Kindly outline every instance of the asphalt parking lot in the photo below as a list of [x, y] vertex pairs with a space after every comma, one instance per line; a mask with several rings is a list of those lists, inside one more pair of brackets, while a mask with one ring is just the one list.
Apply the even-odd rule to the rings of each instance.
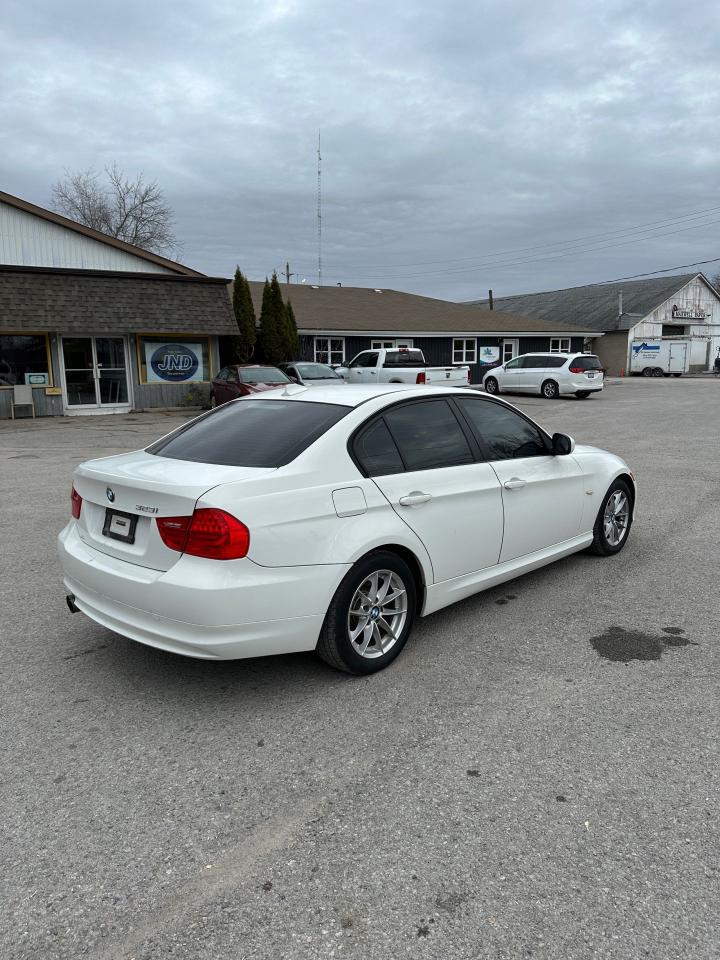
[[628, 546], [616, 559], [578, 555], [420, 621], [402, 656], [385, 672], [362, 680], [335, 673], [311, 654], [226, 663], [192, 661], [144, 648], [67, 611], [55, 553], [55, 536], [67, 519], [72, 468], [81, 460], [139, 447], [178, 424], [187, 413], [0, 423], [0, 515], [2, 522], [2, 869], [0, 876], [0, 955], [6, 960], [90, 957], [96, 960], [373, 958], [718, 958], [719, 846], [718, 826], [720, 435], [720, 381], [622, 380], [588, 401], [521, 399], [517, 402], [543, 424], [622, 454], [638, 475], [641, 501]]

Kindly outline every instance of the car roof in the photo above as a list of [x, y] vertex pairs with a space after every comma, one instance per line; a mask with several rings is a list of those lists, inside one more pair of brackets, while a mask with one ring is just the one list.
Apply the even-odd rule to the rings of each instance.
[[228, 364], [229, 367], [233, 367], [239, 369], [263, 369], [267, 368], [276, 369], [280, 365], [270, 364], [240, 364], [236, 363], [234, 364]]
[[291, 399], [304, 402], [325, 403], [355, 407], [377, 398], [399, 399], [398, 395], [412, 399], [416, 399], [445, 396], [455, 396], [459, 394], [486, 397], [484, 393], [466, 388], [431, 387], [426, 385], [404, 384], [364, 385], [347, 384], [344, 388], [317, 386], [310, 388], [294, 384], [263, 392], [262, 397], [255, 395], [251, 398], [239, 398], [236, 402], [245, 402], [249, 400], [284, 400]]

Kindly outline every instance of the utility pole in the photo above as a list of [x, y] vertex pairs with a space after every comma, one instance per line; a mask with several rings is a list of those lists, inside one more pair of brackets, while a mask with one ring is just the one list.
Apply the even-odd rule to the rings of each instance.
[[489, 309], [492, 310], [494, 309], [493, 291], [490, 288], [489, 293]]
[[318, 135], [317, 164], [317, 228], [318, 250], [318, 286], [322, 287], [322, 205], [321, 182], [321, 154], [320, 149], [321, 145], [320, 136], [320, 129]]
[[290, 273], [289, 262], [286, 262], [286, 267], [284, 273], [286, 278], [286, 282], [289, 286], [291, 277], [295, 276], [295, 273], [291, 272]]

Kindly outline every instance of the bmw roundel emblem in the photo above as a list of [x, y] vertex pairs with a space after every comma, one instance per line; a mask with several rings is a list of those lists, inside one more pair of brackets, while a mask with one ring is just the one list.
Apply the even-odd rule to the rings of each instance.
[[115, 501], [115, 494], [113, 490], [109, 487], [107, 487], [106, 490], [106, 494], [108, 501], [112, 503], [113, 502]]

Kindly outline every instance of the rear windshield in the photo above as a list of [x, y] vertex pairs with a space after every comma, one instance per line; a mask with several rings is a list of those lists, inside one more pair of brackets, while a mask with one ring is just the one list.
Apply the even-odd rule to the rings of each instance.
[[220, 465], [254, 467], [280, 467], [292, 461], [353, 408], [347, 406], [288, 400], [265, 400], [252, 398], [223, 405], [147, 448], [148, 453], [173, 459]]
[[384, 367], [412, 367], [425, 366], [424, 356], [420, 350], [415, 350], [410, 349], [406, 350], [397, 350], [387, 351], [384, 363]]
[[277, 368], [269, 367], [263, 367], [261, 368], [239, 368], [238, 371], [242, 382], [254, 384], [259, 383], [280, 383], [289, 382], [289, 378]]
[[307, 364], [296, 364], [295, 366], [300, 375], [305, 379], [311, 380], [324, 379], [340, 379], [332, 368], [323, 364], [315, 364], [309, 363]]
[[577, 369], [586, 370], [602, 370], [602, 364], [597, 356], [577, 356], [570, 362], [569, 366]]

